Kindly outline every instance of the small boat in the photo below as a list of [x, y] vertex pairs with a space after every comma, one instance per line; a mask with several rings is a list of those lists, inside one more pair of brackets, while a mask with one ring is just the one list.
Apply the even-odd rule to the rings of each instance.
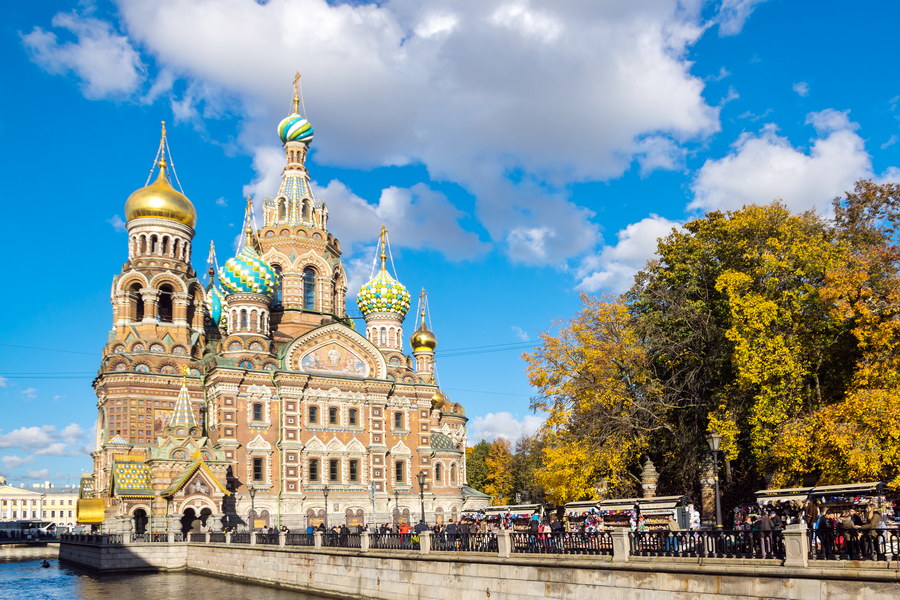
[[51, 565], [49, 561], [45, 559], [45, 560], [42, 561], [41, 566], [43, 568], [49, 568]]

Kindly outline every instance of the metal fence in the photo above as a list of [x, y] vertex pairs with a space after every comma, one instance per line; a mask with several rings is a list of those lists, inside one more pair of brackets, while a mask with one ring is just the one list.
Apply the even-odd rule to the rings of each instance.
[[482, 533], [446, 534], [448, 533], [433, 533], [431, 539], [431, 550], [436, 551], [463, 551], [486, 552], [498, 552], [498, 544], [496, 534], [492, 532]]
[[785, 558], [783, 531], [713, 531], [665, 531], [633, 532], [629, 534], [631, 554], [641, 556], [666, 556], [761, 559], [768, 558]]
[[190, 542], [197, 543], [206, 543], [206, 533], [194, 533], [190, 533], [188, 538]]
[[360, 534], [336, 533], [327, 532], [327, 533], [322, 534], [322, 547], [361, 548]]
[[250, 541], [251, 532], [239, 532], [237, 533], [233, 533], [231, 537], [231, 543], [240, 544], [250, 544], [251, 540]]
[[895, 561], [900, 560], [900, 529], [845, 529], [841, 526], [834, 529], [820, 530], [812, 529], [808, 530], [809, 550], [809, 558], [819, 560], [882, 560]]
[[288, 533], [286, 536], [286, 545], [295, 546], [307, 546], [312, 547], [315, 543], [314, 535], [305, 533]]
[[279, 535], [276, 533], [266, 533], [256, 532], [256, 544], [269, 545], [279, 545]]
[[606, 531], [600, 532], [553, 532], [549, 533], [515, 532], [511, 533], [512, 553], [564, 554], [611, 555], [613, 547], [611, 533]]
[[384, 534], [370, 534], [370, 548], [377, 549], [394, 549], [415, 550], [419, 550], [419, 537], [412, 534], [386, 533]]
[[210, 543], [226, 543], [226, 534], [223, 532], [210, 532]]

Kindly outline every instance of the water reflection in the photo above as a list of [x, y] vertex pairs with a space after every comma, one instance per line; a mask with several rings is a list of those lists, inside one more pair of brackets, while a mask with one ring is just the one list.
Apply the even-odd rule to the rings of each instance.
[[168, 600], [187, 596], [192, 600], [242, 600], [249, 597], [255, 600], [321, 600], [320, 596], [224, 580], [202, 575], [185, 573], [165, 573], [97, 576], [77, 569], [61, 566], [56, 559], [50, 559], [51, 568], [41, 568], [41, 560], [0, 563], [0, 598], [14, 600], [108, 600], [112, 598], [139, 598], [143, 600]]

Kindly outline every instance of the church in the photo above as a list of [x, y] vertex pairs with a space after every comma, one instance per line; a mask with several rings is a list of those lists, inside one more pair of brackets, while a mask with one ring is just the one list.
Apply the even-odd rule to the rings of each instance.
[[204, 527], [302, 528], [323, 523], [356, 525], [418, 521], [421, 510], [432, 524], [487, 505], [490, 498], [466, 486], [466, 418], [464, 408], [441, 391], [435, 375], [436, 336], [429, 327], [427, 297], [422, 290], [408, 338], [403, 326], [411, 306], [411, 295], [393, 273], [387, 229], [379, 233], [373, 277], [357, 292], [359, 330], [346, 309], [347, 283], [339, 240], [328, 229], [328, 206], [313, 194], [305, 161], [315, 132], [302, 114], [298, 76], [290, 114], [276, 127], [286, 155], [280, 186], [261, 205], [261, 224], [258, 228], [249, 200], [236, 254], [219, 265], [212, 243], [204, 282], [191, 265], [197, 211], [188, 198], [172, 185], [171, 162], [164, 124], [152, 183], [133, 192], [125, 203], [128, 258], [111, 285], [112, 325], [94, 386], [97, 398], [97, 442], [91, 475], [82, 480], [78, 520], [111, 531], [185, 531], [199, 519]]

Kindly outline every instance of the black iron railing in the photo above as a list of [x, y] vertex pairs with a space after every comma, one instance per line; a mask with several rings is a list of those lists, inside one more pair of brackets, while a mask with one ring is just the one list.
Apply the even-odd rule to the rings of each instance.
[[251, 542], [250, 538], [251, 534], [250, 532], [238, 532], [232, 534], [231, 539], [231, 543], [240, 544], [250, 544]]
[[511, 533], [512, 552], [517, 553], [607, 555], [612, 555], [612, 540], [611, 533], [606, 531], [599, 532], [553, 532], [549, 533], [515, 532]]
[[210, 543], [222, 543], [226, 542], [226, 534], [223, 532], [210, 532]]
[[168, 534], [166, 533], [153, 532], [151, 533], [134, 534], [132, 537], [132, 542], [149, 543], [164, 543], [168, 541]]
[[256, 532], [256, 543], [263, 545], [279, 545], [279, 535], [276, 533], [266, 533]]
[[710, 531], [661, 531], [633, 532], [629, 533], [631, 554], [642, 556], [669, 556], [760, 559], [769, 558], [784, 558], [784, 544], [782, 531], [738, 531], [712, 530]]
[[205, 543], [206, 539], [206, 533], [199, 533], [193, 532], [195, 533], [189, 533], [189, 537], [188, 540], [193, 543]]
[[301, 533], [288, 533], [286, 536], [286, 545], [297, 546], [314, 546], [315, 542], [313, 534]]
[[323, 547], [361, 548], [360, 534], [329, 533], [329, 532], [322, 534], [322, 543]]
[[379, 549], [394, 549], [415, 550], [419, 550], [419, 538], [413, 534], [385, 533], [387, 534], [370, 534], [370, 548]]
[[808, 529], [809, 549], [809, 558], [819, 560], [882, 560], [895, 561], [900, 560], [900, 529], [848, 529], [841, 526], [833, 529], [822, 530]]
[[496, 534], [492, 532], [485, 533], [468, 533], [458, 534], [436, 533], [432, 534], [431, 541], [431, 549], [434, 551], [463, 551], [486, 552], [498, 552], [498, 547]]

